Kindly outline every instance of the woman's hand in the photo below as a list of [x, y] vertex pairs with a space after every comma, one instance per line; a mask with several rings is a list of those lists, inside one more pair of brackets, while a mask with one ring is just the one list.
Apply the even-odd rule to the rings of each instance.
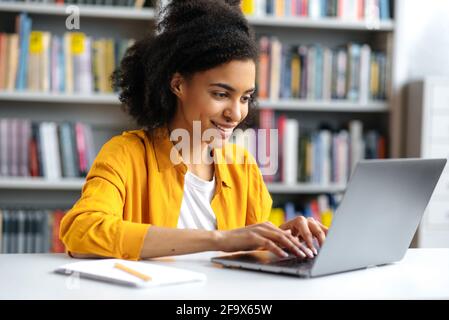
[[255, 224], [242, 228], [218, 232], [218, 243], [219, 250], [227, 252], [242, 251], [265, 249], [270, 251], [280, 257], [286, 257], [289, 255], [281, 248], [285, 248], [297, 256], [303, 258], [307, 256], [311, 258], [315, 255], [304, 245], [300, 243], [298, 237], [293, 235], [290, 229], [283, 230], [277, 227], [270, 222], [264, 222], [266, 223]]
[[312, 250], [316, 255], [317, 253], [316, 249], [313, 243], [313, 238], [317, 238], [320, 248], [324, 242], [326, 236], [329, 229], [318, 221], [312, 218], [306, 218], [303, 216], [299, 216], [288, 221], [279, 227], [280, 229], [285, 230], [290, 230], [293, 237], [297, 238], [306, 244], [308, 248]]

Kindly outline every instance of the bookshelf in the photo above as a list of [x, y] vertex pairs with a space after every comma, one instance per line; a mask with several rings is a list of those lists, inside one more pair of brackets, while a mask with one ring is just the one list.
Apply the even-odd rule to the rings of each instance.
[[[390, 19], [373, 24], [362, 21], [346, 21], [340, 18], [274, 17], [256, 17], [248, 16], [248, 20], [255, 28], [257, 34], [273, 34], [288, 42], [292, 41], [310, 43], [310, 39], [317, 39], [321, 42], [330, 46], [351, 41], [366, 41], [378, 44], [384, 48], [388, 38], [394, 31], [394, 20]], [[332, 114], [336, 117], [348, 118], [353, 114], [365, 114], [370, 117], [380, 117], [384, 128], [388, 127], [388, 122], [383, 118], [388, 117], [389, 109], [389, 102], [371, 101], [363, 104], [351, 101], [322, 101], [295, 99], [285, 100], [259, 100], [260, 109], [267, 109], [298, 113], [306, 112], [316, 114], [315, 119], [320, 119], [320, 113]], [[111, 107], [120, 105], [115, 94], [78, 94], [26, 92], [0, 92], [0, 103], [27, 104], [49, 104], [81, 105], [87, 108], [101, 105]], [[106, 18], [113, 21], [122, 20], [139, 20], [139, 22], [154, 23], [155, 11], [151, 8], [143, 8], [139, 9], [123, 7], [79, 5], [82, 17], [87, 19], [100, 18]], [[47, 20], [51, 15], [65, 16], [67, 5], [59, 5], [39, 3], [0, 3], [0, 11], [1, 15], [27, 12], [35, 17], [38, 26], [40, 26], [40, 20]], [[312, 190], [321, 190], [316, 188], [295, 188], [285, 187], [286, 193], [308, 193]], [[283, 190], [278, 183], [269, 187], [279, 193]], [[53, 30], [55, 21], [48, 20], [47, 29]], [[87, 25], [85, 32], [92, 28], [92, 25]], [[126, 128], [129, 122], [122, 127]], [[133, 25], [134, 30], [139, 29]], [[122, 21], [128, 24], [130, 21]], [[328, 188], [322, 190], [334, 190]]]
[[[136, 127], [132, 120], [120, 110], [120, 103], [115, 93], [48, 93], [25, 91], [0, 91], [0, 118], [24, 118], [36, 121], [80, 121], [92, 126], [95, 152], [99, 151], [102, 145], [114, 135]], [[264, 35], [275, 36], [283, 43], [308, 45], [316, 43], [331, 48], [353, 42], [369, 44], [373, 49], [385, 52], [391, 64], [388, 77], [390, 81], [393, 67], [392, 60], [394, 50], [393, 41], [395, 30], [394, 13], [393, 9], [393, 18], [372, 23], [331, 17], [312, 18], [300, 17], [248, 16], [248, 20], [255, 30], [257, 39]], [[317, 128], [324, 122], [336, 127], [355, 119], [360, 120], [366, 128], [378, 129], [389, 138], [391, 125], [391, 100], [370, 100], [363, 102], [359, 101], [318, 99], [259, 99], [259, 108], [285, 114], [290, 118], [298, 120], [302, 128]], [[78, 199], [84, 182], [83, 178], [66, 178], [50, 180], [44, 178], [0, 177], [0, 206], [13, 206], [20, 203], [44, 207], [69, 206]], [[155, 9], [146, 7], [140, 8], [104, 6], [79, 5], [81, 16], [81, 31], [92, 37], [138, 38], [143, 35], [142, 30], [154, 30], [155, 18]], [[44, 30], [60, 36], [65, 33], [66, 5], [58, 5], [47, 3], [0, 2], [0, 32], [13, 33], [15, 15], [25, 11], [33, 20], [33, 30]], [[266, 183], [273, 197], [275, 206], [287, 200], [302, 201], [321, 194], [342, 194], [346, 185], [331, 183], [322, 184], [312, 183], [302, 183], [286, 184], [279, 182]], [[391, 80], [387, 89], [391, 91]]]
[[[355, 102], [335, 100], [336, 101], [323, 101], [294, 99], [286, 100], [259, 100], [259, 109], [266, 109], [300, 111], [327, 112], [367, 112], [378, 113], [388, 112], [388, 103], [376, 101], [362, 104]], [[78, 103], [87, 104], [92, 103], [97, 104], [120, 105], [117, 94], [78, 94], [56, 93], [22, 92], [0, 91], [0, 101], [20, 101], [43, 102]]]
[[[99, 151], [102, 145], [113, 136], [119, 134], [123, 131], [135, 128], [133, 121], [121, 110], [119, 101], [116, 93], [85, 93], [45, 92], [26, 90], [21, 91], [9, 90], [0, 90], [0, 118], [9, 119], [13, 118], [26, 119], [38, 122], [43, 121], [52, 121], [58, 123], [66, 121], [77, 121], [87, 124], [92, 127], [94, 144], [93, 148], [95, 153]], [[42, 208], [67, 208], [78, 199], [84, 182], [84, 178], [64, 178], [53, 180], [40, 177], [19, 177], [1, 176], [0, 181], [0, 207], [31, 206]], [[154, 30], [155, 10], [151, 7], [136, 8], [132, 7], [115, 6], [77, 5], [80, 9], [80, 31], [95, 38], [137, 39], [144, 34], [141, 30]], [[32, 21], [32, 30], [47, 31], [54, 35], [61, 36], [68, 31], [65, 26], [67, 15], [66, 10], [69, 5], [57, 5], [53, 3], [31, 2], [0, 2], [0, 31], [10, 34], [15, 32], [16, 16], [23, 12], [28, 14]]]
[[[28, 178], [19, 177], [15, 178], [0, 178], [0, 188], [3, 188], [19, 190], [57, 190], [80, 191], [84, 183], [84, 179], [80, 178], [67, 178], [56, 180], [50, 180], [43, 178]], [[343, 192], [345, 189], [345, 185], [330, 184], [328, 185], [301, 183], [291, 185], [280, 183], [270, 183], [268, 186], [269, 191], [274, 194], [306, 194], [329, 193]]]
[[18, 177], [13, 178], [0, 178], [0, 188], [19, 190], [35, 190], [74, 191], [80, 191], [84, 182], [84, 179], [78, 178], [67, 178], [56, 180], [49, 180], [44, 178], [36, 177], [32, 178]]
[[[448, 102], [449, 78], [431, 76], [410, 82], [407, 86], [407, 106], [408, 106], [406, 127], [407, 133], [407, 156], [414, 158], [449, 158], [449, 132], [447, 128], [449, 123]], [[445, 168], [436, 187], [414, 240], [417, 247], [426, 247], [431, 248], [446, 247], [449, 242], [449, 216], [448, 205], [449, 183], [448, 164]]]
[[[142, 20], [146, 21], [155, 19], [155, 11], [151, 8], [137, 8], [117, 6], [106, 6], [84, 5], [77, 5], [80, 9], [80, 13], [82, 17], [109, 18], [127, 20]], [[9, 12], [13, 13], [26, 12], [33, 14], [46, 16], [51, 15], [67, 16], [66, 12], [69, 6], [69, 5], [38, 3], [16, 3], [0, 2], [0, 12]]]
[[262, 26], [271, 27], [296, 28], [313, 29], [342, 30], [374, 31], [394, 31], [394, 23], [392, 20], [384, 21], [372, 25], [363, 21], [346, 21], [339, 18], [331, 18], [329, 17], [316, 19], [300, 17], [248, 17], [248, 21], [254, 26], [258, 27]]
[[389, 108], [387, 102], [373, 102], [360, 104], [356, 102], [342, 101], [320, 101], [312, 100], [291, 99], [287, 100], [272, 101], [268, 100], [259, 100], [259, 109], [267, 109], [291, 111], [327, 112], [344, 112], [367, 113], [388, 113]]
[[28, 92], [12, 92], [4, 91], [0, 93], [0, 101], [32, 102], [53, 103], [67, 103], [86, 104], [90, 104], [119, 105], [120, 103], [117, 96], [113, 94], [82, 94], [52, 93]]

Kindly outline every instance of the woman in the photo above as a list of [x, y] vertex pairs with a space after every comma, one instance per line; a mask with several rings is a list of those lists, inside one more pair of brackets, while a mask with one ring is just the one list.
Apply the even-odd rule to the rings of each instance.
[[[128, 112], [143, 129], [126, 132], [113, 138], [102, 147], [86, 179], [81, 197], [62, 220], [60, 235], [70, 255], [77, 257], [113, 257], [133, 260], [206, 251], [233, 251], [266, 249], [281, 257], [286, 256], [288, 251], [300, 257], [313, 257], [316, 252], [314, 237], [321, 246], [328, 229], [315, 220], [298, 217], [277, 227], [267, 221], [273, 203], [259, 170], [252, 157], [244, 150], [243, 161], [237, 161], [235, 156], [228, 164], [216, 160], [225, 154], [235, 154], [237, 146], [226, 142], [235, 127], [243, 122], [254, 103], [257, 53], [257, 44], [253, 34], [240, 10], [240, 1], [173, 0], [162, 13], [163, 18], [157, 27], [157, 35], [149, 35], [129, 48], [113, 78], [120, 89], [120, 99]], [[190, 140], [187, 148], [176, 148], [170, 137], [175, 130], [187, 131]], [[194, 144], [195, 123], [202, 137], [208, 131], [216, 132], [213, 137]], [[201, 155], [201, 161], [193, 161], [194, 155]]]

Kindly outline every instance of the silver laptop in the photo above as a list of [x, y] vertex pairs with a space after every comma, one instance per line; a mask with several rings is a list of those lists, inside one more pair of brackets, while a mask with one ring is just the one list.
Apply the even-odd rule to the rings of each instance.
[[292, 254], [287, 258], [280, 258], [267, 251], [253, 251], [212, 258], [212, 262], [225, 266], [269, 272], [289, 274], [304, 277], [314, 277], [392, 263], [401, 260], [407, 251], [446, 163], [447, 159], [395, 159], [391, 160], [368, 160], [359, 162], [351, 178], [344, 196], [335, 214], [325, 242], [313, 259], [298, 259]]

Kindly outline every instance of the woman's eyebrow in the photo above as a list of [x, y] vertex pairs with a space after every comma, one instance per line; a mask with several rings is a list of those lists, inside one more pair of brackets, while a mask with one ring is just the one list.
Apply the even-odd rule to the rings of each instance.
[[[229, 85], [224, 83], [211, 83], [210, 86], [216, 86], [221, 87], [232, 92], [235, 92], [236, 90], [236, 89]], [[253, 88], [246, 90], [245, 93], [247, 93], [255, 91], [255, 90], [254, 86]]]

